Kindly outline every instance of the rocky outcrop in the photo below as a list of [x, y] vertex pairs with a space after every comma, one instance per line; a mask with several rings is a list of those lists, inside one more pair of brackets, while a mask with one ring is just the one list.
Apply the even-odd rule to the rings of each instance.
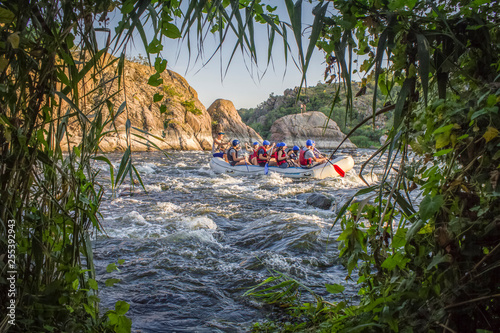
[[[84, 103], [84, 112], [89, 114], [105, 100], [104, 90], [107, 96], [112, 96], [107, 107], [104, 102], [102, 112], [104, 117], [109, 116], [110, 105], [115, 114], [125, 100], [126, 106], [121, 114], [115, 119], [114, 124], [110, 124], [104, 129], [111, 132], [101, 140], [100, 147], [102, 151], [124, 150], [127, 146], [127, 138], [126, 131], [130, 130], [129, 140], [132, 150], [138, 151], [145, 150], [153, 150], [152, 142], [162, 149], [191, 150], [211, 149], [213, 140], [211, 126], [212, 119], [203, 105], [198, 99], [197, 93], [181, 75], [167, 69], [160, 75], [161, 83], [156, 87], [149, 85], [148, 80], [151, 75], [155, 73], [153, 68], [133, 62], [125, 61], [124, 72], [124, 79], [121, 83], [122, 90], [118, 90], [118, 80], [115, 73], [117, 62], [108, 67], [98, 78], [98, 82], [106, 82], [103, 88], [92, 92], [96, 82], [90, 79], [86, 80], [87, 84], [80, 89], [91, 93], [87, 94], [88, 103]], [[76, 121], [69, 124], [70, 145], [77, 144], [81, 141], [82, 131], [81, 125]], [[162, 95], [162, 99], [157, 102], [153, 101], [155, 94]], [[110, 55], [107, 59], [114, 59]]]
[[[322, 112], [312, 111], [301, 114], [294, 114], [285, 116], [276, 120], [273, 124], [270, 131], [271, 135], [271, 140], [277, 142], [284, 141], [289, 146], [297, 145], [304, 146], [307, 139], [313, 139], [316, 143], [316, 147], [320, 149], [335, 149], [345, 137], [338, 126], [333, 120], [329, 120]], [[356, 148], [356, 146], [348, 139], [342, 144], [342, 148]]]
[[212, 129], [213, 133], [221, 132], [225, 132], [226, 137], [230, 140], [237, 139], [243, 142], [251, 143], [255, 141], [263, 142], [261, 136], [254, 130], [245, 124], [243, 122], [234, 105], [231, 101], [222, 99], [217, 99], [207, 110], [212, 118]]

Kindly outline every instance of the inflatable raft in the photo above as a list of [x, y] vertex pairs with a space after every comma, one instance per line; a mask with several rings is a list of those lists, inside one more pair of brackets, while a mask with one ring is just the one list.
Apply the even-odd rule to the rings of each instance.
[[[268, 167], [268, 173], [278, 173], [285, 177], [298, 178], [310, 178], [321, 179], [339, 176], [339, 174], [336, 170], [336, 167], [346, 172], [352, 169], [354, 165], [354, 162], [351, 156], [339, 156], [332, 160], [331, 159], [332, 164], [328, 163], [319, 165], [309, 168], [293, 167], [283, 168], [275, 167], [277, 166]], [[213, 157], [210, 162], [210, 166], [213, 171], [217, 173], [222, 173], [236, 176], [261, 175], [265, 174], [266, 168], [252, 165], [244, 165], [232, 166], [219, 157]]]

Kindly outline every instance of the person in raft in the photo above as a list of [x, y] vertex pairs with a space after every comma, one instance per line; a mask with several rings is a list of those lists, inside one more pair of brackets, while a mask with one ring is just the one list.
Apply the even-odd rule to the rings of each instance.
[[226, 148], [227, 145], [229, 145], [229, 142], [224, 142], [224, 137], [225, 133], [223, 132], [218, 132], [217, 136], [214, 140], [212, 149], [212, 153], [223, 152]]
[[276, 145], [277, 149], [273, 155], [276, 161], [276, 165], [281, 168], [286, 168], [290, 166], [288, 162], [288, 156], [286, 152], [286, 143], [282, 142]]
[[289, 166], [294, 166], [298, 167], [300, 166], [299, 161], [300, 149], [299, 147], [295, 145], [288, 153], [287, 155], [288, 155]]
[[270, 162], [272, 148], [274, 145], [274, 143], [272, 147], [268, 140], [264, 140], [262, 146], [259, 147], [257, 151], [257, 165], [264, 167], [268, 162], [270, 166], [271, 164], [271, 160]]
[[254, 165], [258, 165], [257, 160], [258, 151], [259, 145], [259, 141], [258, 143], [257, 141], [253, 143], [251, 147], [246, 144], [246, 148], [249, 154], [249, 164]]
[[240, 157], [238, 157], [238, 152], [241, 148], [240, 145], [240, 141], [236, 139], [232, 141], [232, 146], [228, 149], [227, 153], [227, 157], [228, 161], [231, 166], [241, 165], [248, 164], [247, 158], [246, 156]]
[[316, 157], [315, 154], [315, 147], [314, 149], [315, 142], [310, 139], [306, 141], [306, 147], [305, 147], [300, 151], [299, 160], [301, 166], [304, 167], [311, 167], [320, 164], [326, 163], [327, 159], [323, 157]]

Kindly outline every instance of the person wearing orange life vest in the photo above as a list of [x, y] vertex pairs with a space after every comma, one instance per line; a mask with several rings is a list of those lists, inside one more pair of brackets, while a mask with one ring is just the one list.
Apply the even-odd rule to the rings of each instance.
[[300, 152], [299, 158], [299, 162], [302, 167], [309, 167], [320, 164], [326, 163], [327, 159], [322, 157], [317, 157], [314, 153], [314, 148], [315, 142], [310, 139], [306, 141], [306, 147], [303, 148]]
[[268, 140], [263, 140], [263, 145], [258, 148], [256, 160], [258, 165], [263, 167], [268, 163], [269, 163], [271, 158], [270, 154], [270, 150], [273, 148]]
[[227, 154], [228, 161], [231, 166], [241, 165], [248, 164], [247, 158], [246, 156], [240, 157], [238, 157], [238, 152], [240, 149], [240, 141], [236, 139], [232, 141], [232, 146], [228, 149]]
[[285, 168], [289, 167], [288, 156], [285, 149], [287, 148], [286, 143], [282, 142], [276, 145], [277, 149], [275, 153], [273, 154], [276, 161], [276, 165], [281, 168]]

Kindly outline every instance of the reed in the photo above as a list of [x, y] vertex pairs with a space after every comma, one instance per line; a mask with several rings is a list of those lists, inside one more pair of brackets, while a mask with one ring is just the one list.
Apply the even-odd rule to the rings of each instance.
[[[92, 162], [97, 159], [111, 164], [105, 156], [98, 156], [99, 142], [108, 132], [116, 118], [125, 109], [112, 110], [117, 96], [108, 89], [102, 75], [114, 63], [120, 61], [108, 55], [109, 43], [103, 47], [98, 46], [98, 33], [109, 33], [108, 28], [96, 28], [98, 18], [105, 19], [112, 2], [62, 1], [23, 1], [1, 2], [0, 84], [0, 253], [7, 253], [9, 221], [15, 221], [15, 267], [6, 255], [1, 255], [0, 306], [0, 331], [94, 331], [100, 329], [113, 329], [116, 325], [103, 325], [107, 319], [99, 314], [96, 279], [92, 256], [91, 235], [103, 231], [99, 219], [99, 207], [105, 191], [97, 182], [98, 171]], [[130, 149], [127, 149], [116, 179], [112, 176], [113, 187], [123, 181], [123, 175], [130, 170]], [[9, 271], [15, 271], [16, 294], [9, 297], [9, 284], [5, 279]], [[15, 300], [15, 321], [7, 315], [9, 300]], [[81, 140], [71, 136], [68, 129], [81, 133]], [[100, 96], [98, 101], [90, 97], [97, 91]]]

